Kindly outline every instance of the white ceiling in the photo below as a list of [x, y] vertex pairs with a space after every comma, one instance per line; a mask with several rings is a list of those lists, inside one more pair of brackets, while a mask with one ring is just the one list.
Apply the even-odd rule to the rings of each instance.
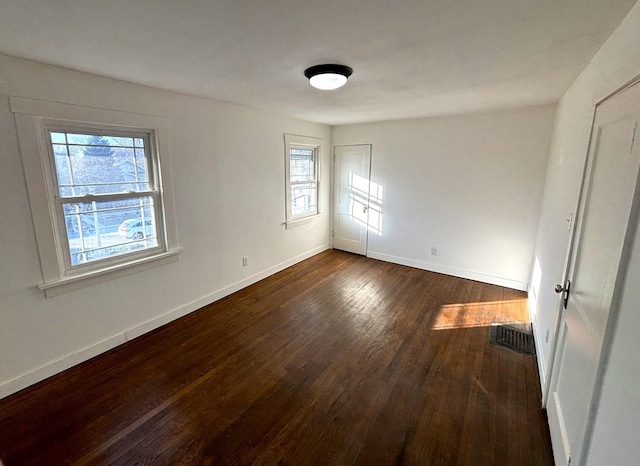
[[[630, 9], [636, 0], [181, 0], [0, 0], [0, 53], [25, 58], [151, 86], [237, 103], [328, 124], [341, 124], [429, 116], [556, 102]], [[330, 62], [346, 64], [355, 70], [347, 85], [336, 91], [320, 91], [310, 87], [302, 73], [308, 66]]]

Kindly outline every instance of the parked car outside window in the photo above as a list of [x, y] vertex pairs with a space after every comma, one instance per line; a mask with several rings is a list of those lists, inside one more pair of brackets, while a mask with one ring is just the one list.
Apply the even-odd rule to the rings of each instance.
[[118, 230], [118, 234], [122, 237], [131, 240], [138, 240], [155, 236], [155, 228], [151, 219], [144, 219], [144, 229], [142, 219], [138, 218], [139, 219], [127, 219], [121, 223]]

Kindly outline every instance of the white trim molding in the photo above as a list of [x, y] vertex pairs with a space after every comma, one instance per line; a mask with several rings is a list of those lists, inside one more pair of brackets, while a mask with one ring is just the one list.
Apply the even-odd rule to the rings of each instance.
[[[324, 141], [320, 138], [288, 134], [284, 134], [285, 152], [285, 196], [286, 206], [285, 215], [285, 225], [287, 229], [313, 221], [323, 214], [321, 208], [320, 167], [321, 165], [320, 160], [324, 151], [323, 147]], [[314, 155], [313, 165], [314, 167], [314, 174], [313, 179], [303, 182], [300, 181], [292, 182], [291, 177], [291, 167], [290, 158], [292, 149], [297, 149], [312, 150]], [[292, 184], [315, 184], [315, 212], [298, 215], [293, 215], [293, 200], [291, 196], [291, 192]]]
[[518, 290], [523, 291], [527, 291], [528, 287], [528, 283], [506, 278], [449, 266], [421, 261], [372, 251], [367, 251], [367, 257], [384, 261], [412, 267], [434, 272], [496, 285]]
[[547, 366], [546, 353], [542, 350], [541, 345], [543, 341], [543, 336], [540, 329], [537, 317], [538, 313], [537, 298], [535, 291], [532, 286], [529, 286], [528, 297], [529, 317], [531, 321], [534, 335], [534, 341], [536, 349], [536, 356], [539, 375], [540, 386], [543, 394], [542, 402], [542, 406], [546, 407], [546, 393], [544, 389], [546, 385], [546, 378]]
[[[15, 118], [30, 204], [42, 270], [42, 282], [36, 285], [49, 297], [111, 279], [175, 261], [179, 252], [172, 180], [167, 120], [162, 117], [18, 97], [10, 97], [10, 105]], [[114, 131], [142, 131], [149, 136], [149, 153], [154, 156], [149, 162], [153, 169], [152, 195], [156, 201], [156, 218], [161, 219], [157, 236], [159, 247], [138, 253], [124, 254], [112, 260], [98, 261], [88, 266], [72, 270], [68, 263], [68, 247], [64, 219], [56, 203], [57, 189], [49, 152], [51, 141], [47, 141], [47, 127], [54, 124], [71, 125], [80, 129]]]

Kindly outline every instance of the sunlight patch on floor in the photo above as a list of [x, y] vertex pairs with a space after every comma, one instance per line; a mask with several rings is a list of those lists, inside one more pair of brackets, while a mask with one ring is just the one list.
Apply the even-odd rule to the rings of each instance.
[[437, 315], [433, 321], [432, 328], [436, 330], [444, 329], [485, 327], [497, 322], [501, 323], [524, 322], [528, 322], [527, 307], [527, 302], [526, 298], [519, 298], [510, 300], [467, 303], [461, 303], [449, 304], [441, 306]]

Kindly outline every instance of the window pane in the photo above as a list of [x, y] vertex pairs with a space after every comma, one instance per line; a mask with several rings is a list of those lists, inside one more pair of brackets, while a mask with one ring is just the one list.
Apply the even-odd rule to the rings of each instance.
[[138, 180], [144, 181], [148, 181], [148, 175], [147, 162], [144, 148], [135, 148], [135, 167]]
[[296, 149], [292, 148], [290, 151], [290, 177], [291, 181], [306, 181], [315, 180], [315, 168], [314, 157], [315, 151], [312, 149]]
[[[70, 160], [68, 152], [68, 147], [65, 145], [53, 144], [53, 149], [54, 157], [58, 179], [59, 184], [67, 185], [71, 183], [71, 175]], [[53, 134], [52, 137], [53, 140]]]
[[317, 204], [316, 183], [306, 183], [304, 184], [299, 184], [291, 186], [291, 215], [296, 216], [317, 213]]
[[123, 200], [103, 202], [70, 203], [64, 204], [63, 208], [70, 251], [71, 265], [78, 265], [98, 260], [109, 258], [123, 254], [140, 251], [158, 246], [155, 214], [152, 197], [143, 197]]
[[52, 132], [51, 134], [51, 138], [53, 143], [59, 143], [66, 144], [66, 140], [65, 135], [64, 133], [60, 133]]
[[[95, 149], [99, 147], [105, 148], [104, 154], [108, 154], [108, 148], [123, 147], [133, 148], [133, 138], [124, 136], [93, 135], [74, 133], [67, 133], [67, 142], [70, 144], [87, 146], [91, 146]], [[61, 132], [60, 133], [52, 133], [52, 141], [53, 139], [53, 134], [58, 138], [65, 134]], [[101, 153], [97, 150], [90, 155], [100, 155]], [[65, 142], [63, 141], [53, 141], [55, 142]]]
[[[134, 138], [57, 132], [52, 132], [51, 137], [60, 197], [80, 196], [86, 194], [111, 194], [146, 191], [153, 189], [149, 181], [147, 156], [144, 145], [144, 139], [135, 138], [138, 147], [134, 149]], [[64, 143], [65, 135], [68, 143]]]

